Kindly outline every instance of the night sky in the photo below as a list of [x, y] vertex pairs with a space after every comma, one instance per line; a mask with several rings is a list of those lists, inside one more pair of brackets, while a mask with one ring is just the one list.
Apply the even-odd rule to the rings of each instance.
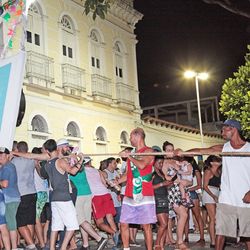
[[194, 79], [188, 80], [183, 78], [183, 72], [187, 69], [194, 69], [198, 72], [205, 71], [209, 71], [210, 77], [207, 81], [199, 81], [200, 91], [200, 97], [212, 96], [216, 95], [220, 98], [221, 87], [225, 79], [232, 76], [232, 73], [236, 71], [238, 67], [244, 63], [244, 57], [247, 51], [247, 44], [250, 44], [250, 19], [231, 13], [219, 6], [207, 4], [200, 0], [135, 0], [134, 5], [135, 9], [144, 14], [143, 19], [137, 23], [135, 32], [138, 40], [137, 49], [137, 55], [138, 75], [140, 94], [140, 102], [142, 107], [158, 104], [174, 102], [196, 98], [195, 86]]

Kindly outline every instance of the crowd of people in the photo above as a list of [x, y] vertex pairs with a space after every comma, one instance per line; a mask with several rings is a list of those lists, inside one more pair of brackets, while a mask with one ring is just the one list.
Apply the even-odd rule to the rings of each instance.
[[[114, 250], [121, 248], [128, 250], [132, 247], [140, 246], [136, 239], [137, 230], [143, 230], [145, 241], [145, 249], [150, 250], [164, 250], [166, 245], [174, 245], [176, 249], [189, 249], [189, 217], [192, 217], [200, 238], [194, 245], [205, 246], [204, 229], [206, 223], [202, 217], [202, 210], [206, 211], [208, 216], [208, 230], [210, 237], [210, 247], [222, 250], [225, 242], [225, 236], [234, 237], [243, 237], [249, 250], [250, 246], [248, 239], [250, 235], [250, 204], [250, 175], [249, 156], [219, 156], [214, 154], [220, 152], [250, 152], [250, 144], [243, 139], [240, 133], [241, 129], [239, 122], [235, 120], [227, 120], [222, 126], [222, 135], [228, 142], [223, 145], [217, 145], [209, 148], [191, 149], [188, 154], [179, 149], [174, 149], [173, 143], [165, 141], [161, 147], [157, 146], [148, 147], [145, 143], [145, 131], [141, 128], [136, 128], [131, 131], [130, 137], [131, 147], [126, 148], [119, 153], [119, 158], [109, 157], [101, 162], [99, 168], [93, 166], [91, 158], [70, 147], [69, 142], [65, 139], [55, 140], [49, 139], [41, 147], [35, 148], [29, 153], [27, 142], [15, 142], [11, 153], [6, 147], [0, 147], [0, 220], [1, 246], [8, 250], [13, 249], [77, 249], [75, 232], [79, 230], [82, 240], [81, 249], [90, 249], [89, 244], [90, 237], [96, 241], [96, 250], [102, 250], [107, 244]], [[205, 161], [202, 170], [198, 165], [191, 153], [210, 154]], [[152, 226], [156, 231], [156, 239], [153, 239]], [[20, 246], [20, 238], [24, 240], [25, 246]], [[176, 240], [173, 236], [174, 227], [176, 231]]]

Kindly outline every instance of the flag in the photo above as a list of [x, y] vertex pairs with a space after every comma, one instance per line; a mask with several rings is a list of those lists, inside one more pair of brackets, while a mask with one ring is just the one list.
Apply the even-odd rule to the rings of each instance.
[[24, 51], [20, 51], [17, 55], [7, 58], [0, 60], [0, 146], [7, 147], [10, 151], [12, 148], [12, 144], [14, 139], [15, 133], [16, 124], [18, 113], [20, 101], [22, 86], [23, 82], [24, 70], [26, 54]]

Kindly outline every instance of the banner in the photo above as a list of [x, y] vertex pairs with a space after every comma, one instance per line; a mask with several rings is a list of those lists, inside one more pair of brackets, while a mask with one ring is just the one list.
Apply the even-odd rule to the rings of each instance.
[[12, 148], [12, 144], [14, 139], [15, 133], [16, 124], [20, 102], [21, 92], [23, 82], [24, 70], [26, 55], [25, 51], [20, 51], [18, 54], [9, 58], [3, 59], [0, 60], [0, 146], [7, 147], [10, 151]]

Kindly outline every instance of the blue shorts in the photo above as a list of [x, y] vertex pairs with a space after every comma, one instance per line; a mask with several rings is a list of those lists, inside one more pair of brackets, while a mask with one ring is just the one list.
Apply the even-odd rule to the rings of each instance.
[[121, 206], [119, 207], [115, 207], [116, 213], [115, 217], [114, 218], [115, 223], [119, 223], [120, 222], [121, 210]]
[[196, 191], [189, 191], [190, 197], [193, 201], [194, 200], [199, 199], [198, 195]]
[[6, 224], [5, 211], [5, 207], [4, 196], [1, 190], [0, 195], [0, 225]]

